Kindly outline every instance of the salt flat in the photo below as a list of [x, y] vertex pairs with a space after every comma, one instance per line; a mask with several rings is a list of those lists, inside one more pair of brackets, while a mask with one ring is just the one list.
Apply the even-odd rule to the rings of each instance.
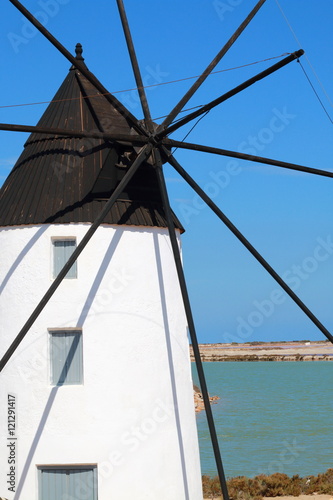
[[[257, 343], [255, 342], [240, 344], [231, 343], [227, 344], [200, 344], [199, 347], [201, 355], [203, 361], [240, 361], [245, 360], [252, 361], [308, 361], [333, 360], [333, 345], [328, 341], [305, 342], [299, 341], [281, 342]], [[191, 348], [191, 356], [193, 361], [193, 353]]]

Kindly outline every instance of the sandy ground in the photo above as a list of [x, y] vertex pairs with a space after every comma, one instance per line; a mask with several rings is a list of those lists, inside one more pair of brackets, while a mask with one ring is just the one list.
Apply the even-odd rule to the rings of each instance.
[[[320, 494], [315, 494], [313, 495], [301, 495], [297, 497], [291, 496], [268, 497], [265, 497], [265, 499], [270, 500], [322, 500], [333, 500], [333, 499], [332, 495]], [[224, 499], [220, 496], [221, 497], [215, 497], [215, 499], [213, 500], [222, 500]], [[208, 496], [203, 500], [210, 500]]]

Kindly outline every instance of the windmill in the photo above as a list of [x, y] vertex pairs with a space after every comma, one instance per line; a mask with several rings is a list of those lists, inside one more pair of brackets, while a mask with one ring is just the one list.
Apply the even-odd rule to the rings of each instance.
[[[25, 190], [29, 180], [28, 170], [20, 185], [21, 190], [18, 202], [15, 177], [22, 174], [27, 163], [25, 156], [21, 159], [3, 189], [3, 218], [1, 225], [8, 240], [8, 227], [37, 225], [41, 237], [46, 224], [52, 226], [52, 231], [59, 224], [85, 223], [90, 229], [75, 235], [80, 242], [65, 264], [57, 269], [50, 287], [2, 358], [1, 370], [21, 346], [22, 342], [43, 311], [50, 299], [55, 300], [58, 287], [71, 272], [75, 275], [75, 263], [89, 242], [105, 224], [129, 226], [129, 233], [132, 226], [167, 228], [180, 287], [180, 295], [184, 303], [186, 321], [181, 320], [181, 312], [177, 313], [181, 328], [188, 324], [206, 409], [219, 476], [225, 499], [227, 494], [223, 469], [198, 346], [179, 250], [179, 234], [183, 228], [171, 210], [163, 173], [163, 165], [166, 161], [176, 170], [326, 336], [332, 341], [332, 336], [313, 314], [182, 167], [171, 152], [173, 147], [239, 158], [330, 177], [331, 173], [302, 166], [175, 140], [169, 137], [171, 133], [233, 96], [300, 57], [303, 52], [298, 51], [206, 105], [175, 122], [180, 112], [265, 2], [260, 0], [255, 7], [205, 71], [160, 125], [156, 125], [152, 120], [122, 0], [117, 1], [144, 115], [144, 121], [140, 122], [118, 101], [114, 98], [90, 72], [84, 62], [81, 47], [77, 45], [75, 58], [16, 0], [10, 1], [48, 38], [73, 65], [69, 78], [59, 90], [60, 94], [51, 104], [52, 108], [36, 127], [2, 124], [2, 130], [31, 131], [26, 150], [29, 161], [50, 156], [50, 143], [53, 156], [52, 173], [55, 183], [46, 174], [42, 184], [49, 183], [45, 204], [37, 204], [36, 193], [29, 203], [29, 210], [23, 210], [30, 195]], [[175, 481], [174, 490], [167, 491], [164, 484], [159, 486], [165, 493], [165, 498], [199, 498], [197, 449], [193, 441], [193, 422], [187, 445], [180, 436], [186, 422], [190, 421], [188, 404], [183, 417], [175, 411], [172, 420], [178, 435], [176, 442], [180, 450], [173, 446], [171, 455], [176, 452], [181, 470], [179, 481]], [[82, 325], [62, 327], [59, 333], [54, 319], [48, 333], [55, 352], [60, 338], [73, 339], [66, 356], [71, 359], [81, 348], [81, 340], [77, 336]], [[172, 397], [178, 396], [181, 383], [171, 369], [174, 346], [166, 340], [168, 355], [162, 362], [170, 361], [168, 376]], [[159, 422], [168, 416], [168, 411], [156, 403], [152, 416], [146, 414], [148, 434], [153, 431]], [[61, 232], [52, 235], [54, 247], [60, 242], [63, 249], [75, 247], [72, 226], [65, 235], [61, 226]], [[75, 188], [83, 188], [74, 177], [81, 167], [89, 165], [89, 186], [75, 195]], [[89, 470], [88, 482], [95, 482], [95, 467], [72, 466], [69, 475]], [[55, 470], [54, 463], [63, 463], [58, 456], [53, 463], [43, 467], [38, 461], [41, 476]], [[165, 305], [163, 276], [157, 271], [161, 303]], [[61, 385], [70, 370], [61, 369], [54, 373]], [[31, 474], [31, 461], [27, 463], [20, 486], [22, 492], [25, 479]], [[164, 266], [168, 249], [160, 250], [160, 241], [156, 247]], [[57, 400], [55, 389], [48, 403], [49, 412]], [[187, 373], [183, 400], [188, 400], [189, 385]], [[79, 113], [70, 107], [78, 100], [83, 111]], [[121, 456], [115, 455], [109, 469], [121, 462]], [[72, 122], [56, 126], [64, 117], [71, 117]], [[90, 144], [89, 151], [79, 149], [89, 138]], [[65, 300], [57, 298], [60, 310], [66, 307]], [[134, 447], [135, 439], [145, 441], [145, 433], [142, 438], [130, 435]], [[48, 411], [43, 416], [41, 423], [48, 425]], [[69, 104], [60, 111], [56, 101]], [[37, 175], [35, 189], [43, 189]], [[26, 247], [33, 244], [30, 237], [25, 243]], [[33, 458], [32, 446], [26, 455]], [[20, 258], [10, 265], [19, 266]], [[37, 449], [40, 432], [33, 450]], [[181, 403], [174, 400], [174, 409]], [[162, 466], [155, 464], [159, 473]], [[34, 240], [40, 240], [38, 235], [34, 234]], [[152, 370], [147, 377], [155, 376]], [[136, 240], [129, 240], [129, 247]], [[57, 484], [53, 472], [52, 481]], [[76, 373], [73, 378], [83, 376]], [[167, 482], [171, 478], [165, 473]], [[67, 192], [68, 184], [73, 187]]]

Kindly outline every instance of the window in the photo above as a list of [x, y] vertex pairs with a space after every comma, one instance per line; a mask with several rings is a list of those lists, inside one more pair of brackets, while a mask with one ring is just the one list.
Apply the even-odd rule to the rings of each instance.
[[[73, 253], [76, 248], [76, 239], [73, 238], [69, 239], [52, 239], [53, 247], [53, 277], [56, 278], [63, 267]], [[70, 269], [64, 278], [73, 279], [77, 278], [77, 262], [75, 262]]]
[[46, 466], [38, 467], [39, 483], [39, 500], [97, 500], [97, 470], [96, 466]]
[[52, 385], [78, 385], [83, 383], [83, 359], [82, 336], [82, 330], [72, 330], [62, 331], [50, 331], [50, 358], [51, 380]]

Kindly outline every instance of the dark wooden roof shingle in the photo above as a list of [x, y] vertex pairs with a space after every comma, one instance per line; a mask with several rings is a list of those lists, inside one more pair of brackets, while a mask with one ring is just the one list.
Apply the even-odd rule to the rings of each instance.
[[[0, 191], [0, 226], [9, 226], [52, 223], [92, 223], [100, 212], [113, 191], [124, 175], [129, 162], [136, 154], [134, 148], [94, 138], [76, 138], [32, 133], [26, 142], [24, 149]], [[126, 134], [135, 134], [130, 123], [78, 70], [72, 67], [61, 86], [38, 123], [38, 126], [59, 129], [65, 129], [91, 132], [95, 131]], [[144, 163], [135, 174], [105, 219], [104, 223], [117, 224], [166, 227], [166, 223], [155, 170], [149, 163]], [[176, 227], [183, 229], [175, 215], [174, 220]]]

